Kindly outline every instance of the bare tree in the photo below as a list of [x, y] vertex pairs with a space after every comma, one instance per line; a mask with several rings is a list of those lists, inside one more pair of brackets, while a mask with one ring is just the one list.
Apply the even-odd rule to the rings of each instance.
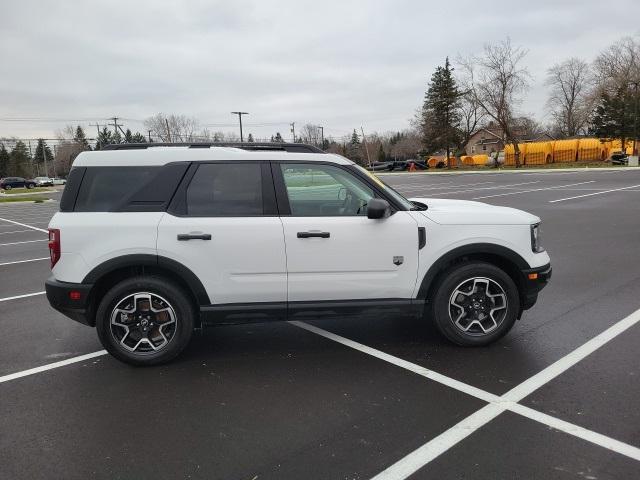
[[389, 146], [389, 154], [396, 159], [409, 159], [414, 158], [421, 151], [423, 147], [420, 133], [415, 130], [407, 130], [402, 133], [401, 139]]
[[318, 126], [311, 124], [305, 124], [300, 131], [298, 137], [303, 143], [314, 144], [319, 144], [321, 136]]
[[630, 82], [640, 81], [640, 41], [630, 37], [624, 37], [624, 38], [607, 48], [598, 56], [594, 62], [594, 69], [597, 84], [600, 90], [612, 92], [620, 88], [627, 89]]
[[531, 141], [535, 140], [543, 135], [546, 131], [545, 127], [540, 123], [534, 119], [530, 114], [526, 116], [522, 116], [514, 120], [514, 124], [518, 133], [519, 138]]
[[527, 52], [520, 47], [513, 47], [508, 37], [506, 40], [493, 44], [486, 44], [482, 54], [462, 61], [463, 68], [466, 72], [466, 77], [463, 82], [483, 111], [502, 129], [506, 142], [513, 143], [516, 167], [520, 167], [520, 152], [516, 132], [515, 111], [521, 101], [521, 97], [527, 89], [530, 76], [526, 68], [520, 65]]
[[556, 125], [556, 129], [564, 136], [572, 137], [585, 132], [593, 105], [591, 90], [592, 80], [588, 64], [583, 60], [576, 58], [571, 58], [551, 67], [547, 72], [546, 85], [550, 87], [550, 95], [547, 101], [547, 106]]
[[459, 109], [461, 121], [459, 126], [461, 133], [461, 142], [460, 149], [464, 149], [468, 143], [472, 134], [483, 124], [487, 113], [482, 109], [473, 92], [469, 91], [461, 95]]
[[164, 142], [191, 142], [196, 141], [198, 136], [196, 132], [199, 126], [197, 119], [183, 115], [178, 115], [174, 114], [166, 115], [161, 112], [156, 115], [148, 118], [143, 122], [147, 130], [152, 130], [154, 135], [159, 138]]

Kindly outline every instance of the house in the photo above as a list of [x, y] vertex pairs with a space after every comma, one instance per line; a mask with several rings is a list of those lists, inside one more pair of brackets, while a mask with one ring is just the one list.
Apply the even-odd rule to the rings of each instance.
[[[487, 154], [504, 150], [505, 142], [502, 129], [493, 122], [489, 122], [487, 126], [479, 129], [471, 135], [465, 147], [466, 155]], [[552, 141], [556, 139], [546, 132], [533, 135], [528, 132], [526, 128], [516, 127], [516, 135], [519, 141], [523, 143], [538, 141]]]
[[484, 154], [500, 151], [504, 149], [504, 142], [501, 128], [489, 124], [486, 128], [481, 128], [471, 135], [465, 147], [465, 151], [467, 155]]

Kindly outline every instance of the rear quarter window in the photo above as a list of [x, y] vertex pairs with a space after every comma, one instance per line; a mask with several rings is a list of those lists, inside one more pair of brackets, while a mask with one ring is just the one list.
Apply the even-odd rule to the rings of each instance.
[[[74, 212], [103, 212], [116, 210], [137, 192], [149, 183], [159, 171], [161, 167], [88, 167], [84, 173], [75, 203]], [[73, 180], [71, 175], [69, 184]]]

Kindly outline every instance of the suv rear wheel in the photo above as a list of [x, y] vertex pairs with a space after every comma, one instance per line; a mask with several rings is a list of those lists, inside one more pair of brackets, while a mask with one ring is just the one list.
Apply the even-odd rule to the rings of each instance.
[[512, 327], [517, 317], [519, 309], [519, 293], [516, 285], [510, 276], [500, 268], [484, 262], [469, 262], [454, 266], [446, 271], [437, 287], [431, 303], [431, 312], [437, 328], [447, 339], [461, 346], [482, 346], [493, 342], [505, 335]]
[[115, 285], [104, 295], [98, 307], [96, 317], [96, 326], [99, 338], [106, 350], [120, 360], [133, 365], [153, 365], [166, 362], [174, 358], [186, 347], [193, 333], [194, 317], [194, 309], [188, 297], [179, 286], [170, 281], [160, 277], [139, 276], [125, 280]]

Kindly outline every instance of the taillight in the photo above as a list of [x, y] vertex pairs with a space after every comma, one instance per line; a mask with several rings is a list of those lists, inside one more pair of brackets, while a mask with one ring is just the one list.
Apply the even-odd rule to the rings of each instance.
[[61, 254], [60, 231], [59, 229], [52, 229], [48, 229], [49, 235], [49, 239], [48, 244], [50, 255], [51, 268], [53, 268], [57, 262], [60, 258]]

